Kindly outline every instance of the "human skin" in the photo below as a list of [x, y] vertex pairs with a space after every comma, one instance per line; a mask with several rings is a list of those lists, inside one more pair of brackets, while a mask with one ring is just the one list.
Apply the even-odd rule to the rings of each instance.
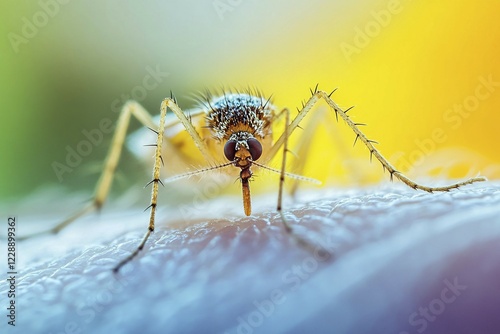
[[[249, 217], [233, 215], [227, 218], [198, 218], [191, 221], [168, 219], [168, 209], [159, 210], [157, 228], [139, 256], [114, 275], [111, 268], [135, 248], [145, 231], [145, 219], [133, 209], [120, 212], [115, 207], [77, 222], [56, 236], [46, 236], [19, 242], [16, 250], [24, 259], [17, 278], [17, 301], [18, 317], [15, 330], [2, 321], [0, 328], [28, 333], [300, 333], [498, 333], [500, 326], [500, 296], [498, 256], [500, 249], [500, 188], [498, 183], [489, 182], [439, 194], [428, 194], [396, 186], [349, 190], [326, 190], [304, 193], [295, 204], [288, 203], [285, 214], [297, 234], [310, 242], [310, 249], [302, 248], [285, 232], [278, 214], [272, 208], [259, 211], [259, 203], [274, 203], [275, 196], [256, 197], [256, 213]], [[219, 212], [241, 200], [225, 198], [212, 200], [212, 207]], [[4, 280], [0, 284], [0, 295], [6, 296], [7, 285]]]

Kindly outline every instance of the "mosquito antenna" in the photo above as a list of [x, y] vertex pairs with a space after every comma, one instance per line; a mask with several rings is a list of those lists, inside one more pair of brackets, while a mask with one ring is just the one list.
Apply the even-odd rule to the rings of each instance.
[[[285, 176], [294, 179], [302, 181], [309, 182], [320, 185], [322, 181], [316, 180], [318, 179], [311, 178], [296, 174], [285, 172]], [[279, 174], [281, 173], [281, 171], [261, 164], [254, 161], [252, 161], [252, 164], [254, 164], [262, 168], [273, 172]]]
[[224, 164], [206, 168], [189, 172], [182, 174], [176, 175], [163, 180], [164, 183], [168, 183], [176, 181], [180, 179], [188, 178], [192, 176], [200, 174], [218, 169], [233, 165], [233, 162], [229, 162]]

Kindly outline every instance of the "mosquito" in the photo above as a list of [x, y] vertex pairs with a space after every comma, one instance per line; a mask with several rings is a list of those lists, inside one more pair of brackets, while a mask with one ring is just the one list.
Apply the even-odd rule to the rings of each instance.
[[[57, 233], [81, 216], [102, 207], [108, 195], [124, 143], [130, 120], [132, 115], [157, 134], [156, 144], [149, 145], [155, 147], [153, 175], [152, 179], [148, 184], [152, 185], [151, 201], [148, 207], [150, 214], [148, 229], [135, 250], [116, 265], [113, 270], [117, 272], [138, 255], [155, 229], [155, 222], [159, 185], [214, 170], [232, 167], [239, 171], [239, 179], [241, 184], [244, 214], [251, 215], [251, 205], [250, 182], [252, 178], [252, 167], [267, 169], [280, 175], [278, 192], [277, 209], [286, 232], [290, 235], [294, 234], [291, 226], [285, 217], [282, 208], [283, 189], [285, 177], [314, 182], [316, 180], [299, 175], [287, 173], [285, 169], [288, 150], [288, 137], [296, 130], [303, 119], [320, 100], [324, 101], [334, 113], [337, 121], [340, 117], [355, 134], [354, 146], [360, 140], [370, 152], [370, 162], [374, 156], [389, 173], [391, 181], [396, 178], [411, 188], [429, 192], [446, 192], [462, 186], [487, 180], [483, 177], [476, 177], [446, 186], [432, 187], [421, 185], [411, 180], [396, 169], [374, 146], [377, 142], [366, 137], [359, 128], [367, 124], [354, 122], [347, 114], [353, 107], [343, 110], [331, 97], [335, 89], [330, 93], [318, 89], [318, 85], [310, 91], [311, 95], [298, 111], [294, 119], [290, 122], [290, 112], [288, 108], [279, 109], [275, 106], [259, 92], [250, 90], [239, 92], [228, 91], [216, 96], [209, 93], [199, 99], [200, 107], [186, 114], [178, 105], [173, 94], [161, 102], [159, 125], [155, 124], [153, 117], [137, 102], [129, 101], [122, 107], [110, 148], [107, 155], [103, 171], [96, 186], [92, 202], [76, 213], [47, 232]], [[166, 149], [174, 149], [172, 143], [165, 134], [168, 129], [180, 123], [190, 136], [200, 153], [206, 161], [213, 161], [214, 155], [221, 162], [213, 166], [174, 176], [162, 181], [160, 177], [160, 171], [164, 162], [169, 163], [169, 155], [165, 154]], [[281, 117], [285, 117], [285, 129], [277, 140], [273, 140], [273, 126]], [[275, 155], [282, 149], [281, 169], [275, 169], [266, 165]], [[167, 122], [167, 110], [171, 110], [176, 117]], [[306, 127], [304, 131], [315, 131]], [[195, 118], [198, 122], [192, 123]]]

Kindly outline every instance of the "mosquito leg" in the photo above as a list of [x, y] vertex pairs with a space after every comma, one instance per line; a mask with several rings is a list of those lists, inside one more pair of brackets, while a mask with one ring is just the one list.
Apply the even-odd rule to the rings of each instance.
[[[294, 164], [294, 168], [293, 172], [303, 176], [304, 169], [308, 159], [307, 158], [312, 141], [316, 133], [316, 130], [320, 124], [324, 119], [326, 110], [317, 110], [312, 116], [303, 130], [300, 134], [300, 138], [297, 143], [297, 144], [293, 149], [295, 156], [300, 157]], [[290, 188], [290, 193], [293, 197], [297, 190], [301, 180], [293, 180], [293, 184]]]
[[418, 189], [429, 192], [445, 192], [455, 188], [459, 188], [459, 187], [477, 182], [485, 181], [487, 178], [481, 177], [470, 178], [464, 181], [440, 187], [431, 187], [418, 184], [407, 177], [397, 170], [373, 145], [378, 142], [368, 139], [358, 127], [365, 124], [360, 123], [356, 123], [351, 120], [347, 114], [348, 109], [344, 111], [334, 102], [326, 92], [322, 91], [316, 91], [305, 106], [311, 108], [320, 98], [326, 101], [327, 104], [334, 110], [335, 114], [341, 117], [353, 131], [356, 135], [356, 141], [359, 140], [364, 143], [370, 152], [370, 160], [374, 155], [388, 172], [389, 172], [391, 180], [395, 177], [411, 188]]
[[[293, 149], [294, 155], [299, 158], [293, 163], [294, 168], [293, 172], [303, 176], [304, 170], [309, 154], [312, 142], [317, 132], [317, 128], [321, 125], [326, 126], [326, 131], [330, 137], [329, 146], [335, 149], [335, 152], [343, 163], [349, 159], [342, 159], [349, 156], [349, 145], [346, 141], [335, 128], [336, 124], [330, 121], [331, 119], [329, 114], [326, 113], [329, 112], [327, 107], [316, 108], [307, 122], [306, 126], [301, 127], [300, 137]], [[354, 169], [349, 169], [350, 173], [347, 178], [353, 182], [359, 181], [362, 177], [358, 168], [352, 168]], [[300, 180], [294, 179], [290, 189], [290, 193], [293, 197], [297, 191], [300, 184], [301, 184]]]
[[158, 188], [160, 182], [161, 184], [160, 171], [163, 161], [161, 156], [165, 125], [165, 119], [167, 111], [167, 107], [171, 104], [175, 104], [171, 98], [166, 98], [161, 105], [161, 109], [160, 122], [157, 133], [158, 134], [157, 139], [155, 153], [155, 159], [153, 171], [153, 178], [151, 182], [152, 186], [151, 202], [149, 208], [151, 209], [148, 229], [139, 245], [138, 246], [135, 251], [118, 263], [113, 270], [114, 272], [118, 272], [121, 267], [133, 259], [143, 248], [145, 244], [155, 227], [155, 217], [157, 204]]
[[280, 172], [279, 189], [278, 195], [277, 210], [279, 213], [286, 232], [302, 247], [303, 247], [310, 251], [315, 251], [319, 248], [300, 236], [295, 233], [286, 218], [283, 212], [282, 208], [282, 204], [284, 184], [286, 173], [285, 171], [286, 167], [286, 158], [288, 151], [289, 123], [289, 110], [284, 108], [285, 116], [285, 128], [284, 135], [283, 154], [281, 168]]
[[[446, 191], [476, 182], [486, 181], [486, 178], [480, 177], [471, 178], [464, 181], [441, 187], [432, 187], [421, 185], [411, 180], [396, 169], [374, 146], [376, 142], [367, 138], [358, 127], [366, 124], [352, 122], [347, 113], [350, 109], [343, 110], [330, 98], [331, 94], [317, 89], [317, 85], [313, 92], [312, 90], [312, 95], [289, 126], [289, 130], [286, 135], [290, 135], [298, 126], [301, 121], [320, 99], [323, 99], [332, 109], [335, 113], [336, 117], [340, 116], [354, 132], [356, 134], [355, 143], [359, 140], [364, 143], [370, 152], [370, 160], [374, 156], [382, 164], [383, 168], [389, 171], [391, 180], [395, 177], [413, 189], [418, 189], [429, 192], [440, 191]], [[270, 157], [274, 156], [279, 149], [285, 142], [285, 132], [274, 144], [269, 153]]]
[[[294, 148], [293, 152], [288, 149], [294, 156], [301, 157], [294, 164], [294, 174], [298, 175], [302, 175], [307, 159], [306, 159], [310, 145], [315, 134], [317, 128], [324, 119], [325, 114], [323, 110], [319, 110], [318, 112], [313, 114], [312, 117], [304, 128], [301, 128], [300, 140], [299, 140]], [[267, 161], [271, 160], [277, 153], [280, 146], [273, 146], [262, 160]], [[298, 188], [299, 182], [304, 180], [300, 178], [292, 178], [293, 185], [291, 185], [289, 193], [293, 196]], [[275, 121], [282, 118], [287, 112], [289, 115], [289, 110], [285, 108], [278, 113], [275, 117]]]
[[148, 112], [138, 103], [134, 101], [128, 101], [121, 109], [113, 137], [112, 142], [105, 161], [104, 168], [94, 191], [93, 200], [86, 206], [52, 228], [46, 231], [24, 236], [20, 239], [25, 239], [49, 233], [57, 233], [73, 222], [77, 219], [102, 207], [108, 195], [123, 146], [130, 121], [132, 115], [144, 125], [154, 129], [156, 126]]
[[288, 133], [289, 113], [288, 109], [284, 109], [285, 115], [285, 130], [283, 134], [284, 138], [283, 152], [282, 163], [280, 173], [279, 188], [278, 197], [277, 210], [281, 217], [285, 229], [288, 233], [292, 233], [292, 229], [287, 221], [282, 209], [282, 202], [283, 192], [285, 177], [286, 159], [288, 147]]
[[207, 162], [213, 160], [204, 141], [203, 141], [198, 132], [197, 132], [190, 119], [177, 105], [173, 99], [166, 99], [168, 108], [171, 109], [178, 118], [183, 125], [186, 130], [193, 139], [197, 147]]

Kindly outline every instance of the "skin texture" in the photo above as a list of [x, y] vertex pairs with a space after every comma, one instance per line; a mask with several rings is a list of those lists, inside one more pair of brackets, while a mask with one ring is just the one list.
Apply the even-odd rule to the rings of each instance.
[[[218, 333], [497, 333], [500, 328], [500, 295], [498, 254], [500, 250], [500, 183], [488, 182], [445, 193], [429, 194], [394, 185], [369, 189], [304, 191], [295, 203], [285, 202], [285, 214], [296, 233], [310, 241], [313, 249], [307, 250], [299, 246], [286, 234], [274, 208], [276, 195], [255, 196], [255, 214], [245, 218], [241, 212], [241, 197], [216, 198], [210, 202], [211, 211], [186, 221], [169, 215], [170, 208], [159, 209], [157, 227], [142, 253], [115, 276], [110, 269], [137, 246], [147, 225], [147, 214], [134, 209], [119, 210], [116, 203], [99, 215], [85, 218], [55, 236], [47, 236], [18, 243], [17, 247], [21, 259], [17, 284], [19, 314], [15, 331], [29, 333], [193, 333], [197, 332]], [[238, 213], [225, 218], [211, 217], [234, 205]], [[3, 320], [0, 324], [1, 333], [14, 332]], [[1, 281], [0, 294], [4, 296], [7, 290], [6, 281]], [[27, 230], [19, 225], [20, 233]]]

